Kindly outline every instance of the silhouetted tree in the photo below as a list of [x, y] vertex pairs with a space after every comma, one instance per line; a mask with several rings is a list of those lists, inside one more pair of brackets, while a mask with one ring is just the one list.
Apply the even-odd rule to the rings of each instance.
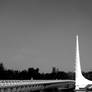
[[[34, 78], [32, 79], [38, 79], [39, 80], [40, 79], [45, 80], [49, 79], [48, 80], [54, 79], [52, 80], [59, 79], [74, 79], [75, 74], [73, 72], [69, 72], [67, 73], [63, 71], [58, 71], [60, 70], [54, 67], [52, 68], [52, 72], [50, 73], [39, 73], [39, 68], [33, 69], [35, 68], [28, 68], [28, 70], [24, 70], [20, 71], [16, 70], [17, 71], [9, 69], [5, 69], [2, 63], [0, 65], [0, 79], [6, 79], [13, 80], [11, 79], [23, 80], [28, 79], [26, 80]], [[92, 79], [92, 72], [88, 72], [85, 74], [83, 75], [87, 76], [87, 74], [89, 75], [88, 78], [91, 79]]]

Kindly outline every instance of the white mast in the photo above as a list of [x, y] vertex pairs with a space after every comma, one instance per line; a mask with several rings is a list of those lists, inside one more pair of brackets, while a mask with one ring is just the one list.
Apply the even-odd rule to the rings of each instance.
[[92, 84], [92, 81], [89, 80], [85, 78], [82, 74], [81, 68], [80, 59], [79, 48], [78, 35], [76, 37], [76, 61], [75, 65], [76, 63], [75, 68], [75, 89], [84, 88], [89, 84]]

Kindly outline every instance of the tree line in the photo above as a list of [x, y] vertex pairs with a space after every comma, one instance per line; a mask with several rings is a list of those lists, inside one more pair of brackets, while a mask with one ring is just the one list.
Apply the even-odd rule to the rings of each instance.
[[[69, 72], [59, 71], [56, 67], [52, 67], [52, 69], [51, 73], [41, 73], [39, 72], [39, 68], [34, 69], [33, 67], [29, 68], [26, 70], [19, 71], [19, 70], [5, 69], [3, 63], [0, 63], [0, 80], [32, 80], [30, 79], [39, 80], [49, 80], [64, 79], [70, 79], [74, 80], [75, 79], [75, 75], [74, 72]], [[86, 75], [84, 76], [88, 77], [90, 79], [90, 77]], [[90, 71], [91, 76], [92, 76], [92, 71], [91, 73]], [[92, 77], [91, 77], [91, 80], [92, 78]]]

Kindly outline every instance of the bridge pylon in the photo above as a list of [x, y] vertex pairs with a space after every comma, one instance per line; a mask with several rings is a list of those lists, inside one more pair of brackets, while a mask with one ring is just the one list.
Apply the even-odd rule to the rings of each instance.
[[92, 86], [92, 81], [89, 80], [85, 78], [82, 74], [81, 68], [80, 59], [79, 48], [78, 35], [76, 37], [76, 57], [75, 70], [75, 90], [82, 88], [84, 88], [88, 85], [91, 84]]

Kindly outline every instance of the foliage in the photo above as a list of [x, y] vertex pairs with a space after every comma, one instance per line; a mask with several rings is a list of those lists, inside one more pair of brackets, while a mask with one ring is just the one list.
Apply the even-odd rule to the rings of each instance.
[[[2, 63], [0, 65], [0, 79], [3, 80], [28, 80], [32, 79], [39, 80], [48, 80], [63, 79], [74, 79], [74, 73], [73, 72], [69, 72], [67, 73], [63, 71], [60, 71], [54, 67], [52, 68], [52, 72], [50, 73], [41, 73], [39, 72], [39, 68], [33, 69], [35, 68], [28, 68], [28, 70], [24, 70], [20, 71], [16, 70], [5, 69]], [[92, 77], [92, 72], [91, 75]]]

